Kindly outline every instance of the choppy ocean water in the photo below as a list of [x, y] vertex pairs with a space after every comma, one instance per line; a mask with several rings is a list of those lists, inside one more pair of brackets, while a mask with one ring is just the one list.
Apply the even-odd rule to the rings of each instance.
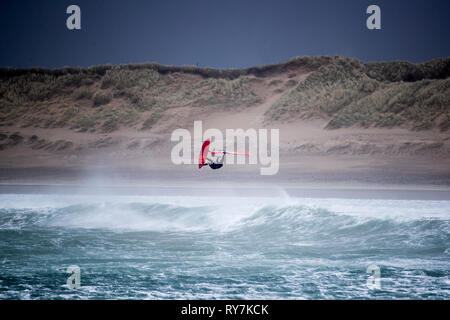
[[[222, 198], [194, 197], [28, 195], [2, 194], [0, 198], [0, 299], [450, 299], [450, 201], [319, 199], [226, 197]], [[72, 290], [66, 285], [69, 265], [80, 266], [80, 287]], [[369, 288], [371, 274], [366, 272], [369, 265], [377, 266], [380, 272], [378, 286]]]

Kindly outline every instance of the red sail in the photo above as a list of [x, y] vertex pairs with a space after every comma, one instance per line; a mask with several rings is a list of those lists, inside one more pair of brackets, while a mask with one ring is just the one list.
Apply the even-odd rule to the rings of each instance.
[[199, 169], [202, 168], [205, 163], [209, 150], [210, 143], [210, 139], [208, 139], [203, 142], [201, 150], [199, 157]]

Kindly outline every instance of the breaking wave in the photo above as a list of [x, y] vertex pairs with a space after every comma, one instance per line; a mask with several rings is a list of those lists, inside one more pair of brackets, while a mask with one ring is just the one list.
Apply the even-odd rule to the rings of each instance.
[[[444, 201], [417, 201], [409, 204], [411, 208], [404, 208], [408, 201], [396, 200], [396, 206], [390, 206], [391, 214], [377, 214], [370, 211], [367, 201], [361, 202], [359, 212], [357, 204], [353, 204], [350, 211], [344, 206], [337, 209], [332, 207], [339, 201], [344, 201], [348, 207], [349, 200], [328, 200], [328, 206], [320, 207], [320, 201], [280, 205], [275, 202], [266, 204], [256, 200], [246, 202], [241, 199], [218, 199], [204, 203], [185, 205], [168, 203], [167, 199], [152, 199], [145, 201], [99, 201], [95, 202], [88, 198], [81, 203], [73, 203], [69, 205], [16, 208], [0, 208], [0, 229], [55, 228], [71, 228], [104, 229], [118, 232], [139, 231], [168, 232], [205, 232], [242, 234], [254, 237], [256, 235], [291, 239], [324, 240], [358, 238], [362, 240], [390, 237], [405, 241], [440, 240], [447, 243], [450, 233], [448, 211], [448, 204]], [[420, 210], [420, 204], [428, 210]]]

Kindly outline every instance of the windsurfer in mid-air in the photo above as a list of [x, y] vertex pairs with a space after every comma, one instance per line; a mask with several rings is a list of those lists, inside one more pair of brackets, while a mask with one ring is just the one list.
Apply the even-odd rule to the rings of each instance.
[[[249, 153], [228, 152], [224, 150], [213, 151], [209, 151], [209, 147], [211, 142], [209, 138], [203, 142], [201, 150], [199, 157], [198, 168], [200, 169], [204, 166], [208, 166], [212, 169], [219, 169], [224, 166], [223, 165], [225, 156], [227, 154], [243, 156], [249, 156]], [[217, 158], [216, 162], [207, 157], [209, 152], [212, 156], [215, 156], [219, 154], [222, 154], [222, 158]]]
[[218, 169], [222, 167], [223, 166], [223, 162], [226, 154], [226, 151], [223, 151], [223, 155], [220, 159], [219, 157], [216, 162], [212, 161], [211, 159], [207, 158], [208, 162], [205, 163], [205, 164], [210, 166], [211, 169]]

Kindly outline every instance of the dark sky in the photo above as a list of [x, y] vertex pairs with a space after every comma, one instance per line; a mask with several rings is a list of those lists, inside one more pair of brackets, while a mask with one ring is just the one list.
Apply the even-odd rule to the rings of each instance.
[[[438, 57], [450, 57], [450, 0], [326, 0], [162, 0], [70, 0], [0, 0], [0, 31], [2, 47], [0, 51], [0, 66], [22, 67], [39, 66], [51, 68], [66, 66], [88, 66], [109, 63], [113, 64], [155, 62], [171, 65], [198, 65], [203, 67], [228, 68], [245, 67], [280, 62], [299, 55], [342, 55], [354, 57], [367, 61], [407, 60], [417, 62], [425, 61]], [[66, 27], [66, 8], [72, 4], [80, 5], [82, 15], [82, 31], [69, 31]], [[372, 3], [381, 7], [382, 30], [369, 31], [366, 27], [366, 9]]]

